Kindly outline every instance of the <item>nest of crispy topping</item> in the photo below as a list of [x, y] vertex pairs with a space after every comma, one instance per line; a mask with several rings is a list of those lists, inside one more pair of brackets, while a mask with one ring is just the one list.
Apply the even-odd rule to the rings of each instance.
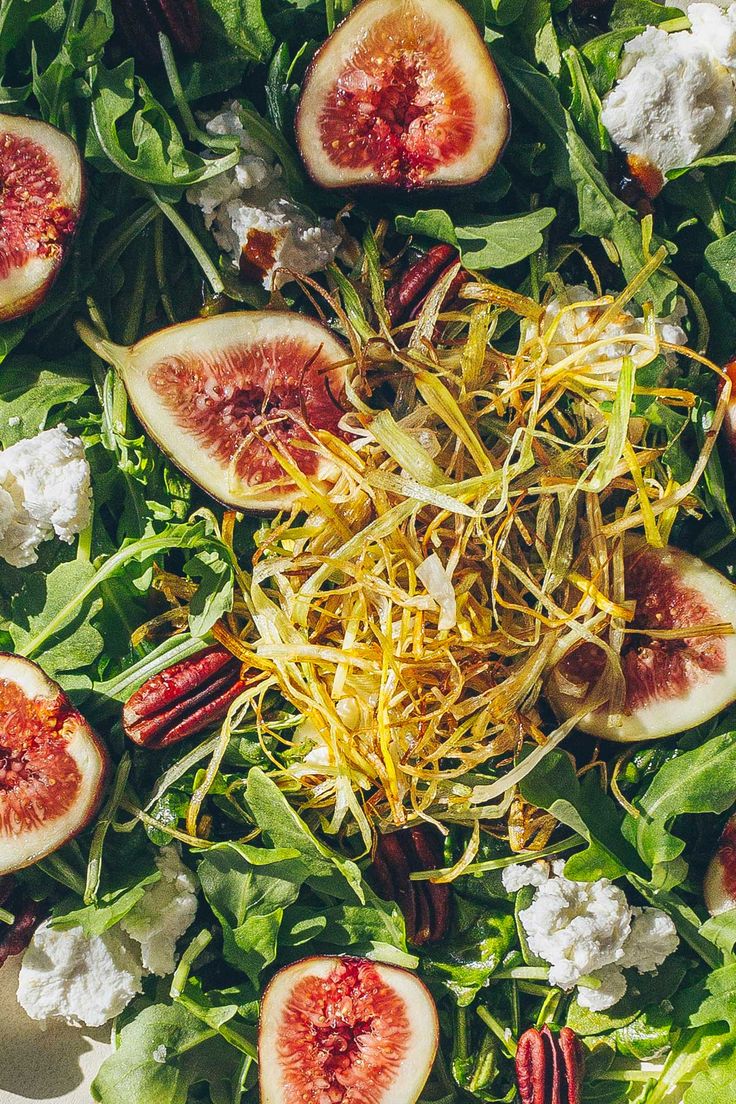
[[[356, 824], [367, 842], [373, 826], [402, 825], [423, 819], [476, 825], [493, 820], [516, 848], [545, 845], [553, 823], [520, 803], [516, 784], [574, 727], [576, 717], [554, 728], [537, 709], [546, 672], [574, 642], [606, 636], [610, 663], [598, 689], [601, 701], [623, 701], [619, 654], [633, 611], [623, 592], [623, 543], [628, 530], [642, 530], [651, 544], [665, 544], [678, 510], [698, 510], [693, 491], [705, 467], [729, 393], [723, 390], [711, 431], [686, 482], [677, 483], [663, 456], [667, 443], [641, 412], [655, 402], [687, 410], [696, 401], [693, 391], [667, 385], [668, 363], [680, 356], [679, 375], [695, 363], [719, 370], [696, 352], [665, 341], [649, 307], [638, 320], [626, 308], [664, 257], [659, 252], [619, 297], [596, 294], [588, 301], [565, 302], [561, 287], [550, 289], [546, 306], [480, 279], [465, 284], [458, 309], [440, 309], [458, 269], [446, 270], [415, 320], [392, 330], [385, 310], [380, 270], [369, 252], [364, 288], [334, 271], [338, 287], [329, 303], [352, 343], [348, 411], [342, 421], [351, 444], [318, 431], [308, 444], [332, 463], [336, 479], [329, 496], [313, 489], [284, 456], [281, 463], [303, 486], [302, 508], [261, 531], [250, 571], [240, 573], [239, 615], [216, 633], [249, 667], [253, 681], [246, 700], [283, 784], [305, 809], [319, 810], [333, 831]], [[297, 718], [292, 729], [271, 727], [264, 692], [277, 689]], [[659, 385], [640, 387], [635, 372], [655, 362], [662, 365]]]

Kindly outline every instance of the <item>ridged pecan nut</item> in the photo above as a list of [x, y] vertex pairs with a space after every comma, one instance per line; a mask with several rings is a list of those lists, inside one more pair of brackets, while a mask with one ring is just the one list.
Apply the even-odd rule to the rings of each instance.
[[114, 12], [117, 24], [135, 54], [150, 65], [162, 61], [158, 35], [165, 32], [180, 52], [188, 56], [194, 56], [199, 51], [202, 41], [202, 24], [197, 0], [114, 0]]
[[408, 939], [415, 945], [438, 942], [448, 933], [450, 919], [450, 886], [423, 881], [411, 881], [410, 874], [415, 872], [442, 867], [443, 855], [438, 833], [427, 825], [379, 836], [372, 864], [373, 879], [380, 895], [388, 900], [396, 900], [404, 915]]
[[[438, 244], [413, 264], [388, 288], [385, 298], [385, 306], [392, 325], [398, 325], [417, 316], [426, 298], [436, 284], [459, 259], [457, 251], [448, 245]], [[467, 279], [467, 274], [461, 269], [451, 284], [445, 297], [445, 304], [452, 302], [456, 297], [460, 287]]]
[[17, 887], [13, 879], [9, 877], [0, 879], [0, 906], [13, 914], [14, 919], [12, 924], [0, 923], [0, 968], [8, 958], [22, 953], [29, 944], [34, 932], [44, 915], [44, 905], [27, 897], [21, 887]]
[[247, 685], [241, 678], [241, 663], [228, 651], [219, 645], [214, 645], [171, 666], [148, 680], [132, 695], [123, 708], [123, 727], [128, 737], [141, 746], [154, 749], [164, 748], [199, 732], [224, 717], [229, 707]]
[[565, 1026], [556, 1038], [546, 1025], [541, 1031], [535, 1028], [528, 1029], [519, 1040], [516, 1057], [516, 1070], [518, 1091], [521, 1104], [580, 1104], [584, 1069], [582, 1045], [573, 1031]]

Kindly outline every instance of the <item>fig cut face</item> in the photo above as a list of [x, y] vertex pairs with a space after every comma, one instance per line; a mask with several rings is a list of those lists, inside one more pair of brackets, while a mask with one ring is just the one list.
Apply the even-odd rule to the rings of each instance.
[[277, 457], [281, 455], [318, 487], [330, 480], [334, 466], [314, 449], [313, 430], [322, 429], [338, 435], [343, 410], [340, 404], [348, 355], [338, 340], [322, 325], [297, 313], [270, 311], [229, 313], [173, 326], [153, 334], [130, 347], [117, 346], [96, 336], [84, 324], [77, 327], [83, 339], [119, 369], [133, 408], [147, 432], [191, 480], [220, 502], [238, 509], [273, 510], [290, 508], [302, 493]]
[[84, 203], [85, 183], [82, 159], [74, 142], [55, 128], [43, 122], [18, 116], [0, 115], [0, 322], [20, 317], [34, 309], [42, 302], [67, 254], [80, 219]]
[[503, 151], [510, 129], [509, 107], [501, 78], [471, 18], [456, 0], [362, 0], [317, 52], [305, 79], [296, 119], [297, 140], [306, 169], [317, 184], [325, 188], [377, 186], [405, 189], [446, 187], [473, 183], [488, 173]]
[[703, 890], [706, 907], [711, 915], [717, 915], [736, 908], [736, 814], [727, 821], [715, 852], [707, 868], [703, 885]]
[[380, 1104], [414, 1104], [424, 1087], [436, 1054], [438, 1042], [438, 1021], [435, 1005], [426, 987], [415, 975], [395, 967], [351, 957], [316, 957], [303, 960], [277, 972], [263, 996], [259, 1033], [260, 1104]]
[[0, 874], [6, 874], [29, 865], [60, 847], [85, 827], [98, 808], [104, 789], [108, 765], [107, 753], [97, 737], [57, 684], [35, 664], [21, 657], [0, 653]]
[[[625, 563], [626, 599], [636, 601], [635, 615], [630, 627], [640, 631], [627, 636], [622, 652], [622, 665], [625, 681], [625, 700], [621, 716], [612, 716], [604, 706], [583, 717], [577, 727], [597, 737], [624, 742], [667, 737], [705, 722], [736, 699], [736, 635], [710, 635], [667, 637], [648, 636], [645, 630], [680, 630], [692, 627], [730, 623], [736, 633], [736, 587], [719, 572], [695, 556], [673, 547], [662, 549], [641, 545], [628, 552]], [[586, 641], [570, 650], [553, 670], [547, 682], [547, 694], [557, 714], [565, 718], [579, 713], [585, 702], [585, 695], [592, 690], [605, 669], [604, 650]]]

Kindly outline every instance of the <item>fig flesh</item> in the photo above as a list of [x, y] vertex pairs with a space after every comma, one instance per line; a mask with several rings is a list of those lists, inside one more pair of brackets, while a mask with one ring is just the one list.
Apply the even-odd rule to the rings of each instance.
[[415, 1104], [432, 1068], [438, 1045], [438, 1020], [435, 1005], [425, 985], [414, 975], [399, 968], [353, 957], [312, 957], [278, 971], [266, 989], [262, 1002], [259, 1035], [260, 1104], [325, 1104]]
[[[578, 728], [597, 737], [623, 742], [663, 738], [703, 723], [736, 699], [736, 636], [719, 633], [686, 636], [678, 632], [701, 626], [732, 625], [736, 633], [736, 587], [716, 570], [697, 557], [676, 548], [661, 549], [642, 544], [628, 551], [625, 562], [626, 599], [636, 601], [635, 614], [620, 657], [626, 686], [622, 713], [613, 715], [605, 705], [588, 713], [577, 722]], [[559, 717], [578, 715], [605, 670], [605, 651], [588, 641], [573, 647], [556, 665], [547, 681], [547, 695]], [[656, 635], [673, 629], [676, 636]]]
[[99, 807], [107, 775], [108, 757], [103, 745], [57, 684], [34, 663], [18, 656], [0, 653], [0, 874], [6, 874], [27, 866], [60, 847], [85, 827]]
[[129, 348], [116, 345], [99, 337], [84, 324], [77, 325], [81, 338], [119, 370], [134, 410], [146, 431], [185, 474], [212, 497], [234, 508], [264, 511], [290, 508], [302, 494], [279, 460], [281, 454], [317, 487], [329, 482], [333, 466], [313, 448], [312, 431], [322, 429], [338, 435], [347, 353], [338, 340], [322, 325], [297, 313], [270, 311], [229, 313], [173, 326], [148, 336]]
[[0, 322], [11, 320], [30, 312], [40, 304], [51, 286], [68, 252], [82, 214], [85, 192], [85, 181], [82, 158], [74, 142], [55, 128], [43, 122], [19, 116], [0, 115]]
[[404, 189], [435, 188], [471, 184], [487, 174], [501, 155], [510, 131], [509, 107], [501, 78], [472, 19], [456, 0], [362, 0], [317, 52], [306, 75], [297, 112], [296, 136], [304, 164], [313, 181], [322, 187], [381, 186]]
[[716, 850], [706, 870], [703, 887], [705, 904], [711, 916], [736, 909], [736, 814], [727, 821]]

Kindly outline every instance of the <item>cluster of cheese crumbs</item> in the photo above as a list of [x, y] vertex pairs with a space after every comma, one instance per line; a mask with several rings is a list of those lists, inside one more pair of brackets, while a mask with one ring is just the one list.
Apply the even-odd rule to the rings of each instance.
[[675, 949], [679, 942], [673, 922], [663, 911], [653, 908], [640, 909], [629, 905], [622, 890], [605, 878], [590, 882], [571, 881], [563, 875], [564, 862], [539, 862], [528, 865], [518, 864], [505, 869], [502, 876], [504, 887], [512, 893], [527, 885], [535, 887], [534, 897], [529, 907], [520, 911], [519, 916], [531, 952], [550, 964], [549, 983], [567, 991], [577, 987], [578, 1004], [595, 1011], [602, 1011], [616, 1004], [626, 994], [627, 984], [624, 969], [632, 968], [641, 973], [653, 973]]
[[20, 1004], [31, 1018], [42, 1021], [61, 1020], [75, 1026], [99, 1027], [120, 1013], [142, 989], [142, 979], [147, 973], [164, 976], [173, 972], [176, 962], [176, 943], [193, 922], [197, 907], [197, 884], [194, 874], [182, 863], [175, 846], [161, 849], [156, 861], [160, 878], [147, 887], [143, 896], [121, 922], [100, 934], [88, 937], [81, 926], [55, 928], [47, 921], [40, 925], [24, 955], [20, 971], [17, 996]]
[[268, 291], [289, 281], [289, 272], [305, 275], [321, 270], [333, 260], [341, 241], [335, 222], [315, 216], [292, 198], [286, 186], [281, 168], [271, 150], [248, 133], [239, 114], [239, 102], [233, 102], [229, 107], [207, 121], [206, 128], [211, 135], [237, 135], [243, 152], [238, 164], [233, 168], [188, 190], [187, 199], [201, 208], [206, 225], [223, 251], [228, 253], [245, 278], [262, 284]]
[[625, 45], [616, 84], [603, 100], [601, 119], [613, 139], [624, 151], [641, 159], [664, 174], [674, 168], [687, 166], [717, 148], [727, 135], [736, 120], [736, 3], [679, 2], [667, 0], [673, 7], [686, 10], [692, 29], [668, 33], [658, 27], [649, 26]]
[[90, 524], [92, 503], [90, 470], [81, 439], [71, 436], [64, 425], [39, 433], [36, 437], [19, 441], [0, 453], [0, 557], [12, 566], [21, 568], [37, 562], [39, 544], [55, 536], [68, 543]]

